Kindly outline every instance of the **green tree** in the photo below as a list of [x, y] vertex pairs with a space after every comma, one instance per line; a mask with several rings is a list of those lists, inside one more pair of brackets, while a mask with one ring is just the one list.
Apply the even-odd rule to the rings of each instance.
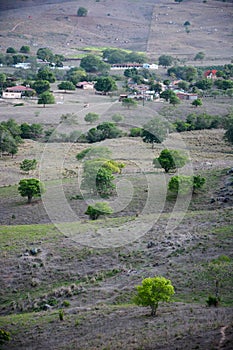
[[115, 80], [111, 77], [101, 77], [96, 79], [98, 80], [97, 81], [94, 86], [97, 91], [101, 91], [105, 93], [112, 91], [117, 90], [117, 88]]
[[30, 125], [27, 123], [22, 123], [20, 126], [21, 133], [21, 137], [24, 139], [31, 139], [35, 140], [41, 137], [43, 133], [43, 128], [41, 124], [38, 124], [34, 123]]
[[77, 16], [80, 17], [86, 17], [88, 12], [86, 8], [82, 7], [79, 7], [77, 11]]
[[190, 176], [180, 175], [176, 175], [178, 176], [173, 176], [170, 180], [168, 185], [168, 189], [176, 194], [178, 194], [178, 193], [182, 195], [188, 194], [189, 192], [193, 190], [193, 178]]
[[156, 168], [161, 167], [164, 169], [166, 173], [167, 173], [171, 170], [175, 171], [177, 168], [181, 168], [185, 165], [187, 161], [187, 157], [179, 151], [177, 150], [171, 150], [165, 149], [163, 150], [162, 150], [159, 157], [154, 159], [153, 162], [153, 163]]
[[137, 293], [133, 299], [136, 304], [137, 305], [145, 307], [151, 307], [151, 316], [155, 316], [158, 306], [159, 302], [169, 302], [171, 298], [174, 293], [174, 288], [171, 283], [171, 281], [163, 277], [157, 276], [159, 277], [147, 278], [143, 279], [142, 284], [136, 287]]
[[23, 53], [27, 53], [25, 54], [30, 53], [30, 47], [26, 45], [24, 45], [20, 48], [20, 52]]
[[129, 110], [132, 106], [133, 108], [137, 107], [137, 101], [136, 101], [132, 98], [125, 98], [123, 99], [122, 100], [122, 106], [127, 107]]
[[25, 172], [28, 172], [32, 170], [35, 170], [37, 165], [37, 160], [35, 159], [24, 159], [20, 164], [20, 169]]
[[8, 53], [12, 54], [17, 53], [17, 50], [16, 49], [12, 47], [8, 47], [6, 51], [6, 53]]
[[180, 100], [176, 95], [172, 95], [170, 98], [169, 103], [173, 105], [174, 106], [180, 104]]
[[179, 82], [178, 85], [179, 88], [185, 90], [183, 91], [188, 91], [189, 87], [190, 84], [186, 81], [183, 80]]
[[90, 219], [95, 220], [101, 215], [108, 215], [113, 213], [113, 211], [112, 209], [107, 202], [98, 202], [93, 205], [89, 205], [85, 213], [87, 215], [89, 215]]
[[202, 106], [202, 100], [199, 98], [198, 98], [192, 102], [192, 105], [196, 107], [196, 108], [200, 106]]
[[69, 81], [71, 81], [75, 86], [78, 82], [83, 81], [87, 78], [85, 70], [79, 67], [74, 67], [67, 71], [65, 78]]
[[42, 182], [41, 182], [37, 179], [32, 178], [30, 179], [24, 179], [20, 180], [19, 184], [18, 189], [19, 192], [22, 197], [27, 197], [28, 199], [28, 203], [30, 204], [32, 200], [33, 197], [40, 197], [42, 193], [43, 195], [44, 189], [44, 187]]
[[142, 131], [141, 136], [144, 142], [149, 143], [151, 143], [153, 149], [155, 143], [162, 143], [165, 138], [167, 134], [168, 128], [168, 123], [158, 118], [154, 118], [144, 125]]
[[124, 120], [124, 117], [122, 115], [118, 114], [114, 114], [112, 117], [112, 120], [116, 123], [118, 123]]
[[199, 175], [195, 175], [194, 177], [193, 175], [193, 193], [197, 192], [195, 191], [201, 189], [204, 185], [206, 181], [206, 178]]
[[42, 60], [45, 61], [52, 62], [53, 60], [53, 56], [54, 56], [52, 52], [49, 48], [39, 48], [37, 52], [37, 58]]
[[168, 89], [164, 91], [160, 94], [160, 97], [166, 99], [164, 100], [168, 101], [174, 96], [176, 96], [174, 92], [175, 91], [173, 91], [169, 89]]
[[53, 94], [48, 91], [47, 91], [43, 92], [43, 93], [39, 95], [38, 104], [43, 104], [43, 106], [44, 108], [46, 104], [53, 104], [55, 103], [55, 99]]
[[104, 159], [96, 159], [94, 160], [89, 160], [85, 161], [84, 165], [82, 182], [81, 183], [81, 187], [86, 190], [90, 191], [96, 194], [98, 193], [99, 194], [104, 197], [110, 195], [115, 187], [114, 182], [113, 184], [114, 177], [112, 173], [112, 171], [106, 163], [107, 161]]
[[122, 136], [122, 132], [121, 131], [114, 123], [108, 122], [103, 122], [97, 126], [97, 129], [102, 131], [102, 132], [104, 139], [108, 139], [117, 138]]
[[47, 67], [43, 67], [41, 68], [40, 68], [37, 75], [37, 79], [40, 81], [48, 81], [50, 83], [54, 83], [56, 79], [54, 73], [55, 72], [53, 72]]
[[90, 112], [86, 114], [84, 118], [85, 121], [89, 123], [93, 123], [97, 121], [99, 119], [99, 115], [95, 113], [91, 112]]
[[159, 65], [164, 66], [165, 68], [172, 65], [172, 64], [174, 60], [172, 56], [166, 55], [161, 55], [159, 58]]
[[198, 89], [207, 90], [211, 88], [213, 84], [212, 80], [210, 79], [205, 78], [205, 79], [200, 80], [195, 83], [195, 85]]
[[134, 127], [136, 128], [132, 128], [131, 127], [130, 132], [129, 136], [132, 137], [140, 137], [142, 132], [142, 129], [138, 127]]
[[70, 91], [74, 91], [75, 89], [75, 84], [74, 86], [73, 82], [69, 81], [64, 81], [59, 84], [58, 85], [59, 90], [65, 90], [65, 94], [67, 90]]
[[50, 89], [50, 85], [48, 81], [46, 80], [38, 80], [33, 83], [32, 87], [36, 92], [39, 95], [46, 91], [48, 91]]
[[198, 60], [203, 60], [205, 56], [205, 53], [203, 52], [199, 52], [195, 55], [194, 59], [195, 61]]
[[97, 147], [89, 147], [83, 150], [76, 155], [76, 158], [77, 160], [81, 160], [85, 158], [87, 160], [98, 158], [107, 158], [111, 156], [111, 152], [108, 147], [103, 146], [99, 146]]
[[90, 73], [104, 72], [108, 72], [110, 69], [110, 65], [104, 62], [98, 57], [94, 55], [90, 54], [81, 59], [80, 66], [83, 69], [87, 72]]
[[11, 154], [12, 156], [17, 153], [18, 149], [18, 143], [9, 130], [1, 123], [0, 126], [0, 148], [1, 158], [3, 153]]
[[2, 90], [6, 82], [6, 75], [4, 73], [0, 73], [0, 86], [1, 90]]

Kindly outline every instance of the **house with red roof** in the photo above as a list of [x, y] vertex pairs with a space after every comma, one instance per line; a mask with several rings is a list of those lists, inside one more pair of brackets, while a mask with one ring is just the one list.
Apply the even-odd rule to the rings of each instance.
[[24, 85], [19, 85], [11, 87], [6, 88], [6, 89], [2, 94], [2, 98], [13, 99], [20, 99], [24, 96], [32, 95], [35, 94], [35, 90], [31, 89], [33, 88], [22, 86]]
[[213, 70], [208, 70], [204, 72], [204, 74], [205, 78], [210, 79], [214, 79], [218, 78], [216, 76], [217, 70], [215, 69], [211, 69]]

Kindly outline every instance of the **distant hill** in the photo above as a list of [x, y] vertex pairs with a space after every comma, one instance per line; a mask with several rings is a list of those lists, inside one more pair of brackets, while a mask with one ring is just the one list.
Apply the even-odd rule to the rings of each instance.
[[[180, 3], [176, 3], [172, 0], [139, 0], [135, 1], [129, 0], [101, 0], [97, 2], [93, 0], [8, 0], [0, 2], [0, 35], [2, 52], [9, 46], [18, 48], [23, 45], [29, 45], [35, 53], [39, 47], [49, 47], [57, 53], [62, 53], [67, 56], [75, 57], [81, 49], [88, 46], [115, 47], [146, 52], [151, 59], [156, 59], [162, 54], [169, 54], [175, 57], [192, 59], [199, 50], [205, 52], [207, 62], [220, 63], [229, 62], [233, 58], [232, 35], [233, 0], [225, 2], [214, 0], [208, 0], [206, 4], [201, 0], [192, 1], [186, 0]], [[88, 16], [81, 18], [77, 16], [77, 10], [80, 5], [88, 9]], [[188, 31], [184, 24], [187, 20], [190, 24]]]

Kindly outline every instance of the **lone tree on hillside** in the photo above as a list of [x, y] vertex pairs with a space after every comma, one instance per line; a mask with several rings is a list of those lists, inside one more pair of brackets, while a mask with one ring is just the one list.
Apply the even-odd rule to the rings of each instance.
[[192, 105], [196, 107], [197, 109], [198, 106], [202, 106], [202, 100], [199, 98], [198, 98], [192, 102]]
[[163, 277], [146, 278], [142, 281], [142, 285], [136, 286], [137, 292], [133, 300], [137, 305], [146, 307], [150, 305], [151, 311], [151, 316], [155, 316], [158, 307], [158, 303], [161, 301], [166, 302], [170, 301], [171, 296], [175, 293], [174, 288], [171, 283], [171, 281]]
[[166, 174], [167, 173], [171, 170], [173, 170], [173, 171], [184, 166], [187, 160], [187, 157], [180, 152], [176, 150], [171, 150], [166, 149], [162, 150], [159, 157], [154, 159], [153, 162], [153, 163], [156, 168], [161, 167], [165, 170]]
[[53, 94], [48, 91], [47, 91], [43, 92], [43, 93], [39, 95], [38, 104], [43, 104], [43, 106], [44, 108], [46, 104], [53, 104], [55, 103], [55, 99], [53, 95]]
[[159, 65], [164, 66], [165, 68], [172, 65], [172, 64], [174, 60], [172, 56], [166, 55], [161, 55], [159, 58]]
[[37, 179], [32, 178], [30, 179], [24, 179], [20, 180], [19, 184], [18, 189], [19, 192], [22, 197], [27, 197], [28, 199], [28, 203], [30, 204], [32, 200], [33, 197], [40, 197], [43, 192], [44, 194], [44, 187], [42, 183]]
[[109, 206], [107, 202], [98, 202], [93, 205], [89, 205], [85, 213], [87, 215], [89, 215], [90, 219], [95, 220], [101, 215], [108, 215], [113, 213], [113, 211], [111, 207]]
[[149, 143], [153, 146], [151, 147], [154, 148], [154, 144], [157, 143], [162, 143], [166, 136], [168, 129], [169, 131], [168, 124], [168, 123], [157, 118], [154, 118], [144, 125], [141, 134], [141, 136], [144, 142]]
[[87, 12], [88, 12], [86, 8], [82, 7], [79, 7], [77, 11], [77, 16], [80, 17], [86, 17], [87, 16]]
[[137, 107], [137, 101], [136, 101], [132, 98], [125, 98], [123, 99], [122, 100], [122, 106], [127, 107], [129, 110], [132, 106], [133, 108]]

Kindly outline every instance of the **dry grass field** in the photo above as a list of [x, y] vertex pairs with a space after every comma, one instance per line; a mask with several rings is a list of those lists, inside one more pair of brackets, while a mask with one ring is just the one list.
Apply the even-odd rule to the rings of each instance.
[[[111, 121], [114, 114], [119, 113], [125, 118], [118, 126], [126, 133], [119, 139], [109, 139], [92, 145], [109, 147], [113, 159], [124, 162], [127, 166], [115, 178], [117, 189], [115, 195], [106, 199], [114, 209], [113, 214], [93, 221], [84, 213], [93, 199], [80, 188], [80, 172], [83, 163], [74, 157], [90, 143], [44, 142], [25, 140], [13, 158], [4, 155], [0, 160], [0, 327], [10, 332], [11, 341], [0, 346], [2, 350], [121, 350], [231, 350], [233, 341], [233, 304], [232, 300], [233, 278], [233, 224], [232, 219], [233, 197], [233, 175], [227, 171], [233, 167], [233, 148], [223, 140], [224, 129], [203, 130], [169, 134], [163, 144], [157, 144], [153, 149], [140, 138], [127, 137], [130, 128], [142, 126], [153, 117], [160, 116], [172, 124], [177, 118], [184, 119], [193, 112], [224, 116], [232, 110], [233, 100], [228, 97], [203, 98], [203, 105], [195, 109], [188, 100], [175, 107], [166, 102], [140, 102], [135, 110], [123, 107], [116, 96], [100, 96], [90, 92], [77, 90], [69, 93], [58, 92], [56, 83], [52, 87], [57, 102], [44, 108], [32, 100], [24, 100], [22, 106], [15, 106], [17, 100], [7, 101], [0, 98], [0, 122], [13, 118], [19, 123], [41, 123], [46, 131], [54, 127], [59, 134], [76, 130], [84, 132], [97, 125], [85, 123], [84, 117], [89, 111], [99, 114], [98, 122]], [[196, 52], [203, 51], [207, 54], [203, 64], [228, 64], [232, 57], [232, 2], [184, 0], [180, 5], [170, 1], [83, 0], [75, 1], [11, 0], [0, 4], [0, 43], [3, 53], [8, 46], [20, 47], [29, 44], [34, 52], [40, 47], [47, 46], [56, 52], [71, 56], [81, 52], [85, 46], [117, 47], [145, 51], [153, 59], [164, 53], [192, 62]], [[189, 161], [179, 174], [200, 174], [206, 178], [205, 186], [197, 194], [176, 197], [167, 191], [167, 184], [172, 175], [154, 168], [152, 162], [165, 147], [184, 150], [189, 157]], [[156, 317], [150, 317], [148, 308], [141, 308], [131, 303], [135, 288], [144, 277], [160, 275], [170, 279], [176, 291], [171, 303], [160, 303]], [[41, 199], [34, 199], [30, 205], [19, 194], [17, 188], [20, 178], [40, 177], [47, 189]], [[37, 169], [28, 174], [21, 172], [19, 167], [21, 160], [34, 157], [38, 162]], [[207, 297], [216, 293], [216, 279], [219, 287], [220, 303], [218, 307], [207, 307]], [[75, 14], [79, 6], [88, 7], [88, 17], [79, 19]], [[191, 23], [190, 33], [185, 33], [183, 24], [188, 19]], [[61, 118], [66, 113], [72, 114], [72, 118], [64, 122]], [[158, 74], [165, 77], [165, 70], [161, 67]], [[60, 319], [59, 314], [64, 313], [64, 320]]]

